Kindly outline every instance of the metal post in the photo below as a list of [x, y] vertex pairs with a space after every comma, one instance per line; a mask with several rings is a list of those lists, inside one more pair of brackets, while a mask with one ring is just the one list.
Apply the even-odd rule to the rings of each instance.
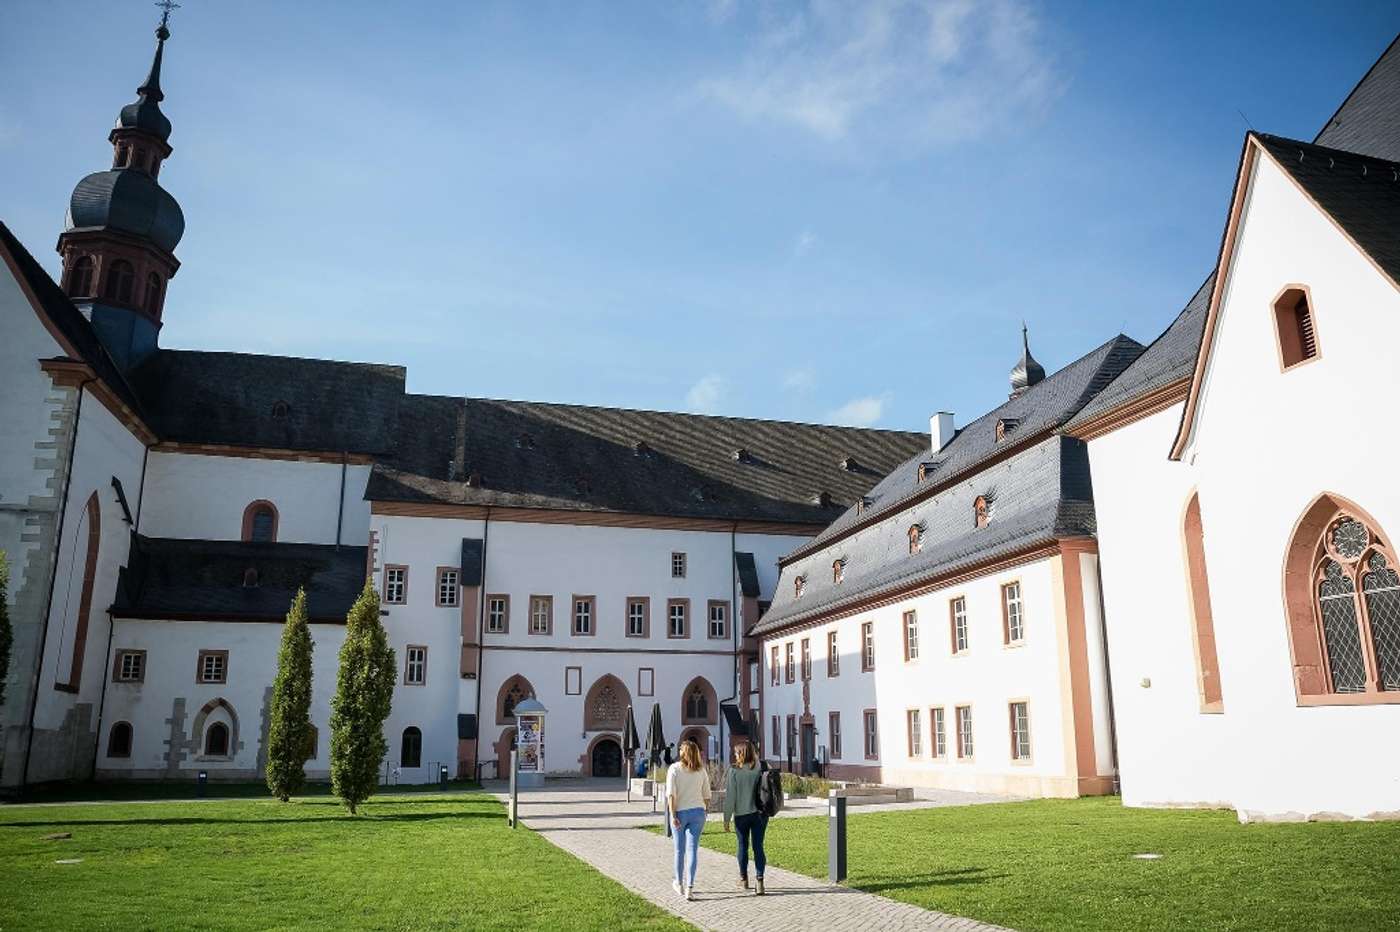
[[446, 765], [440, 765], [439, 769], [440, 783], [440, 788], [444, 791], [448, 789], [449, 777], [449, 772]]
[[508, 821], [511, 828], [515, 828], [518, 820], [518, 770], [517, 749], [512, 749], [510, 755]]
[[847, 873], [847, 798], [835, 795], [836, 791], [832, 791], [829, 801], [828, 870], [830, 883], [841, 883], [846, 879]]
[[202, 799], [206, 794], [206, 788], [208, 777], [207, 771], [201, 770], [197, 776], [197, 796]]

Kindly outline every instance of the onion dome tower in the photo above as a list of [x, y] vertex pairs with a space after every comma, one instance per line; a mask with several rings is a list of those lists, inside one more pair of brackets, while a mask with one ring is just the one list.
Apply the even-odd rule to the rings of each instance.
[[1010, 374], [1011, 389], [1010, 398], [1016, 398], [1033, 386], [1044, 380], [1045, 376], [1045, 369], [1032, 357], [1028, 343], [1028, 330], [1023, 321], [1023, 353], [1021, 358]]
[[164, 96], [160, 83], [164, 43], [170, 36], [167, 24], [172, 3], [163, 3], [164, 13], [156, 32], [157, 44], [150, 72], [137, 91], [138, 99], [122, 108], [108, 138], [114, 149], [112, 168], [83, 177], [71, 195], [65, 229], [56, 246], [63, 259], [62, 288], [91, 321], [111, 355], [124, 368], [132, 367], [156, 349], [167, 283], [180, 268], [173, 252], [184, 231], [184, 217], [176, 200], [156, 182], [163, 162], [173, 151], [168, 142], [172, 124], [159, 108]]

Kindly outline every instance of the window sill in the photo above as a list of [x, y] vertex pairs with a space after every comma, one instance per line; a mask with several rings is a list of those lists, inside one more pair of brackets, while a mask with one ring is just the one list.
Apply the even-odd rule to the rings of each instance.
[[1003, 648], [1007, 650], [1026, 647], [1026, 642], [1024, 638], [1022, 639], [1005, 643], [1004, 643]]
[[1298, 697], [1298, 707], [1378, 705], [1383, 704], [1400, 704], [1400, 691], [1391, 691], [1370, 693], [1307, 695]]

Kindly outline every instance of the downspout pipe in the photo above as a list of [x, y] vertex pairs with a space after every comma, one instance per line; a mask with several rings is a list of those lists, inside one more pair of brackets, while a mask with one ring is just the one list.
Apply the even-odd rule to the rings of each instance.
[[[737, 521], [731, 524], [731, 558], [729, 562], [729, 572], [731, 576], [731, 591], [730, 614], [731, 638], [733, 650], [732, 691], [730, 696], [720, 701], [721, 707], [726, 703], [732, 703], [738, 698], [739, 692], [740, 655], [739, 648], [740, 640], [738, 636], [738, 612], [736, 559], [737, 549]], [[724, 742], [725, 717], [721, 708], [719, 713], [719, 752], [722, 759], [727, 759]]]
[[476, 765], [477, 773], [480, 773], [482, 738], [484, 731], [484, 716], [481, 709], [482, 679], [484, 664], [484, 620], [488, 589], [487, 578], [489, 543], [489, 530], [492, 508], [487, 505], [483, 526], [481, 579], [478, 601], [478, 645], [476, 671], [476, 714], [477, 718]]
[[28, 713], [26, 747], [21, 771], [20, 790], [27, 786], [33, 745], [37, 704], [44, 673], [43, 667], [50, 624], [50, 620], [67, 508], [71, 487], [83, 399], [88, 385], [95, 381], [95, 377], [88, 377], [79, 385], [62, 494], [60, 500], [51, 571], [35, 667], [35, 674]]
[[348, 465], [348, 451], [342, 451], [342, 467], [338, 505], [336, 540], [336, 551], [340, 550], [342, 542], [344, 507]]
[[114, 637], [114, 628], [115, 622], [110, 609], [106, 612], [108, 620], [108, 636], [105, 654], [106, 658], [102, 680], [102, 685], [97, 712], [97, 742], [89, 777], [89, 781], [95, 781], [98, 764], [102, 746], [102, 727], [108, 683], [112, 677], [110, 672], [113, 668], [112, 648]]

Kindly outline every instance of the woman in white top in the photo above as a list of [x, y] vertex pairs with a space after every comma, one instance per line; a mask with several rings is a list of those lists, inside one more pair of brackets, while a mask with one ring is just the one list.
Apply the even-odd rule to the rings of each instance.
[[[687, 739], [681, 743], [680, 760], [668, 767], [666, 785], [667, 810], [672, 821], [675, 856], [675, 877], [672, 888], [687, 900], [694, 899], [692, 894], [696, 870], [699, 843], [711, 794], [711, 788], [698, 745], [692, 740]], [[687, 850], [689, 854], [688, 880], [684, 870]]]

